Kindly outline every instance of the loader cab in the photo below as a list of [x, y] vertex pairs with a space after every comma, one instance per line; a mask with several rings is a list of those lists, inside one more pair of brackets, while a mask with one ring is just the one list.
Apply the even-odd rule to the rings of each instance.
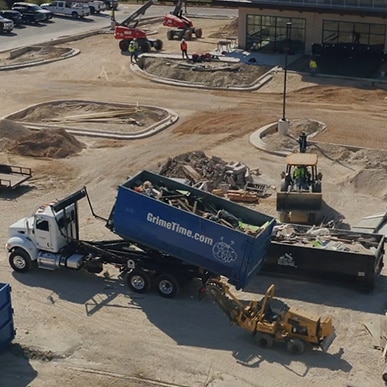
[[35, 241], [36, 245], [39, 249], [55, 253], [68, 244], [69, 240], [76, 237], [77, 231], [76, 209], [74, 203], [65, 209], [63, 209], [58, 212], [54, 212], [50, 204], [42, 206], [35, 212], [33, 220], [33, 230], [35, 237]]
[[[285, 192], [297, 189], [313, 192], [321, 192], [321, 186], [322, 174], [317, 170], [318, 158], [317, 154], [305, 153], [295, 153], [286, 157], [286, 170], [281, 175], [281, 184], [280, 191]], [[296, 181], [299, 179], [299, 175], [301, 176], [299, 181]]]

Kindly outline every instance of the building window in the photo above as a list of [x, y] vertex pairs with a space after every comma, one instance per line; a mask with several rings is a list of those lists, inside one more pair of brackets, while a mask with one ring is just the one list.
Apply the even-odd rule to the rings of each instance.
[[292, 22], [291, 35], [291, 41], [290, 52], [294, 54], [303, 54], [305, 50], [305, 36], [306, 20], [301, 18], [295, 18], [281, 17], [262, 15], [247, 15], [247, 26], [246, 49], [253, 51], [258, 51], [268, 53], [280, 53], [284, 52], [286, 36], [286, 26], [288, 22]]
[[322, 44], [356, 44], [369, 45], [383, 50], [385, 42], [386, 26], [382, 24], [359, 23], [329, 20], [323, 20]]

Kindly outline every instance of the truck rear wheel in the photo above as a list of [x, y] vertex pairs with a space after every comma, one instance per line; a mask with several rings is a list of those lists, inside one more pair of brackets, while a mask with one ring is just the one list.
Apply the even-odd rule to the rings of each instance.
[[295, 355], [300, 355], [304, 353], [305, 349], [305, 344], [302, 340], [298, 339], [289, 339], [287, 343], [287, 350], [290, 354]]
[[28, 253], [21, 249], [14, 249], [16, 250], [12, 251], [9, 257], [9, 263], [13, 270], [17, 272], [24, 273], [29, 271], [35, 266], [35, 262], [32, 261]]
[[72, 17], [75, 19], [79, 18], [78, 17], [78, 13], [75, 11], [72, 12]]
[[150, 289], [151, 285], [151, 280], [149, 274], [141, 270], [134, 270], [128, 274], [127, 279], [127, 283], [129, 288], [133, 291], [137, 293], [144, 293], [148, 291]]
[[174, 276], [169, 274], [162, 274], [156, 278], [156, 288], [159, 295], [165, 298], [173, 298], [178, 294], [179, 290], [179, 286], [178, 282]]
[[259, 347], [267, 349], [272, 347], [274, 341], [272, 336], [271, 335], [257, 332], [254, 337], [256, 342], [259, 346]]

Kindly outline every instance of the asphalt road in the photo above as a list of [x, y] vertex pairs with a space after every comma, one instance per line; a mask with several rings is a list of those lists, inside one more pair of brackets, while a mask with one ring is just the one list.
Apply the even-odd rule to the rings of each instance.
[[[105, 11], [98, 15], [93, 15], [87, 18], [81, 19], [73, 19], [70, 17], [54, 17], [51, 21], [37, 25], [28, 25], [16, 28], [9, 34], [0, 34], [0, 52], [9, 50], [20, 47], [39, 44], [62, 37], [110, 27], [110, 11]], [[237, 9], [224, 9], [201, 7], [191, 7], [187, 10], [189, 15], [212, 16], [237, 16]], [[139, 8], [139, 5], [120, 5], [115, 15], [117, 22], [121, 22], [134, 11]], [[172, 11], [174, 7], [155, 5], [147, 10], [145, 17], [162, 16]]]

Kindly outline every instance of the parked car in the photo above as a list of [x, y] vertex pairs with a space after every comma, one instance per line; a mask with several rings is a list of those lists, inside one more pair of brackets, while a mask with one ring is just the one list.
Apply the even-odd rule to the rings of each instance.
[[20, 2], [15, 2], [12, 7], [12, 9], [17, 10], [23, 14], [24, 18], [26, 23], [37, 23], [46, 21], [52, 19], [53, 15], [51, 11], [45, 10], [38, 5], [30, 3]]
[[12, 20], [5, 18], [1, 16], [0, 17], [0, 33], [9, 33], [13, 30], [14, 26], [14, 24]]
[[3, 18], [9, 19], [13, 21], [15, 27], [17, 27], [23, 24], [22, 15], [19, 11], [13, 10], [0, 10], [0, 16], [5, 17]]

